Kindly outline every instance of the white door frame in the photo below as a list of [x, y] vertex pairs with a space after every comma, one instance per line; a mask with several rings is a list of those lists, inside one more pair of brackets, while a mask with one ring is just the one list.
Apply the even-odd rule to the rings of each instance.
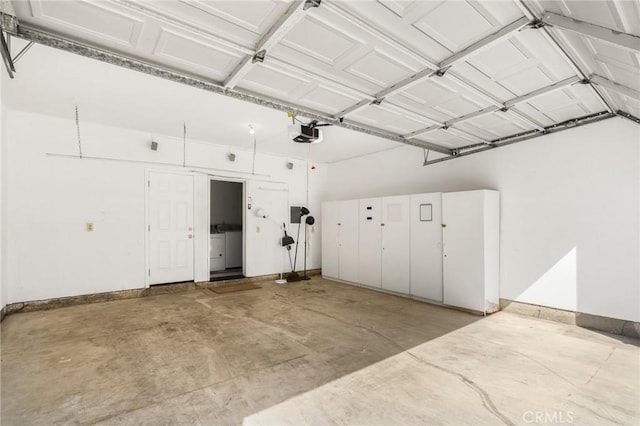
[[[145, 193], [145, 225], [143, 231], [145, 235], [144, 242], [145, 240], [145, 266], [144, 270], [145, 284], [145, 288], [150, 288], [150, 214], [149, 185], [151, 173], [156, 173], [175, 174], [191, 176], [194, 180], [193, 194], [194, 204], [192, 208], [195, 224], [195, 173], [178, 170], [156, 169], [145, 169], [145, 177], [144, 181]], [[195, 278], [195, 243], [194, 246], [194, 263], [192, 266], [194, 270], [194, 280]]]
[[[211, 175], [208, 175], [209, 181], [209, 190], [207, 191], [208, 203], [209, 207], [207, 221], [208, 225], [207, 229], [210, 233], [211, 225], [211, 188], [210, 181], [216, 181], [238, 183], [242, 183], [242, 262], [242, 274], [246, 277], [246, 234], [246, 206], [247, 202], [246, 195], [246, 186], [247, 180], [239, 178], [223, 177]], [[209, 251], [206, 252], [207, 259], [207, 267], [210, 272], [210, 264]], [[208, 235], [206, 239], [210, 239]]]

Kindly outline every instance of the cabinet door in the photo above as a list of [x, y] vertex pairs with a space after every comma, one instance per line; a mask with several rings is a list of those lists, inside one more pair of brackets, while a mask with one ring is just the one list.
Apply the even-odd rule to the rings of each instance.
[[339, 218], [339, 240], [340, 244], [339, 255], [339, 279], [356, 283], [358, 279], [358, 210], [359, 204], [358, 200], [340, 201], [339, 208], [340, 213]]
[[372, 198], [359, 200], [359, 224], [358, 283], [374, 287], [381, 287], [381, 248], [382, 198]]
[[225, 234], [215, 234], [210, 236], [210, 271], [217, 271], [225, 269]]
[[404, 294], [409, 294], [410, 290], [410, 225], [409, 214], [410, 196], [398, 196], [396, 197], [383, 197], [382, 202], [382, 216], [383, 220], [382, 233], [382, 288]]
[[339, 216], [340, 212], [338, 202], [326, 202], [322, 204], [322, 267], [322, 275], [333, 278], [339, 278]]
[[442, 248], [442, 193], [433, 193], [431, 194], [416, 194], [411, 196], [410, 226], [411, 230], [411, 294], [419, 297], [441, 302], [443, 298], [443, 289], [442, 266], [443, 259]]
[[484, 238], [483, 234], [484, 220], [483, 205], [484, 195], [483, 191], [471, 191], [467, 192], [446, 193], [442, 195], [443, 208], [443, 240], [444, 246], [443, 250], [444, 304], [481, 311], [485, 311], [484, 290]]

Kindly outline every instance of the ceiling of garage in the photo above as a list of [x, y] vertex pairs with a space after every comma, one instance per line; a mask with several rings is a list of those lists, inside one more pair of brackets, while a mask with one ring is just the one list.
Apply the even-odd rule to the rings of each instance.
[[[12, 1], [19, 27], [14, 31], [18, 36], [153, 74], [258, 103], [376, 135], [449, 154], [470, 153], [553, 131], [558, 126], [620, 114], [635, 120], [640, 114], [640, 1], [389, 1], [205, 1], [201, 0], [159, 1]], [[5, 30], [11, 32], [11, 23], [3, 19]]]

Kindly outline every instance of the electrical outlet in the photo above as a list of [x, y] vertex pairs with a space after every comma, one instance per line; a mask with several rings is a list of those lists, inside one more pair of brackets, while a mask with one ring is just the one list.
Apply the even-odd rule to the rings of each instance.
[[86, 231], [88, 232], [92, 232], [93, 230], [93, 223], [89, 222], [87, 222], [86, 225]]

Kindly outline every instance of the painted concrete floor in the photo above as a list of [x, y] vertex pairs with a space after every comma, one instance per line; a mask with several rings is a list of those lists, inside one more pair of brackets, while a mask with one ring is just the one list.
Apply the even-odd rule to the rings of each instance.
[[217, 295], [206, 288], [172, 294], [11, 315], [2, 324], [1, 425], [82, 424], [351, 424], [370, 425], [451, 424], [455, 425], [510, 424], [638, 424], [640, 417], [640, 360], [639, 341], [503, 312], [485, 318], [316, 278], [311, 281], [280, 286], [266, 281], [261, 289]]

